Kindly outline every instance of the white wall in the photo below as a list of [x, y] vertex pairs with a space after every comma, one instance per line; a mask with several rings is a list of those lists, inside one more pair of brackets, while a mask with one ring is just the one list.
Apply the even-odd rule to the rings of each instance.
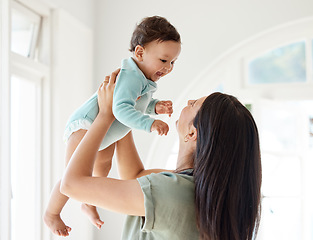
[[[97, 85], [105, 75], [118, 67], [122, 58], [129, 56], [128, 48], [131, 35], [136, 23], [146, 16], [159, 15], [166, 17], [177, 29], [181, 35], [183, 44], [181, 54], [172, 73], [158, 82], [159, 89], [154, 96], [162, 99], [169, 98], [174, 100], [178, 98], [190, 81], [198, 76], [202, 70], [212, 63], [218, 57], [231, 47], [265, 30], [290, 21], [313, 15], [313, 2], [309, 0], [293, 0], [289, 1], [277, 0], [251, 1], [247, 0], [231, 1], [211, 1], [206, 0], [184, 1], [175, 0], [171, 1], [161, 0], [157, 2], [142, 0], [127, 1], [105, 0], [96, 0], [95, 43], [95, 77]], [[143, 158], [147, 156], [148, 147], [141, 148], [140, 140], [136, 140]], [[174, 92], [172, 86], [177, 87]], [[150, 139], [147, 134], [142, 134]]]
[[[58, 0], [22, 0], [25, 4], [31, 6], [40, 13], [43, 5], [48, 7], [51, 11], [51, 25], [52, 29], [51, 40], [51, 104], [52, 114], [51, 139], [52, 143], [51, 150], [51, 188], [63, 174], [64, 166], [65, 145], [62, 138], [65, 125], [70, 114], [83, 102], [91, 95], [94, 90], [93, 65], [93, 44], [94, 22], [94, 1], [90, 0], [68, 0], [64, 1]], [[73, 200], [69, 200], [62, 213], [62, 217], [66, 224], [72, 227], [73, 231], [67, 239], [88, 239], [92, 238], [93, 232], [92, 226], [86, 216], [80, 210], [80, 203]], [[64, 239], [54, 235], [49, 232], [51, 239]]]
[[64, 10], [70, 14], [78, 20], [86, 25], [90, 28], [93, 29], [94, 25], [94, 0], [43, 0], [38, 0], [47, 4], [51, 7], [56, 9], [57, 8], [63, 9]]
[[[80, 106], [84, 101], [92, 95], [93, 91], [93, 31], [79, 20], [64, 10], [60, 9], [55, 9], [52, 14], [52, 31], [53, 29], [52, 42], [51, 77], [52, 125], [52, 143], [51, 156], [52, 162], [51, 166], [52, 176], [52, 186], [62, 177], [65, 164], [64, 158], [65, 154], [65, 145], [63, 139], [63, 134], [66, 122], [73, 110]], [[80, 210], [80, 203], [70, 200], [63, 210], [61, 215], [65, 223], [74, 229], [67, 239], [88, 239], [92, 237], [92, 226], [85, 215]], [[55, 235], [53, 239], [59, 239]]]
[[[280, 0], [266, 0], [262, 1], [240, 0], [236, 1], [228, 0], [217, 1], [209, 0], [182, 1], [178, 0], [169, 1], [165, 0], [154, 1], [138, 0], [129, 1], [110, 0], [96, 0], [95, 41], [95, 81], [97, 86], [104, 76], [119, 66], [121, 59], [129, 56], [128, 48], [131, 35], [136, 23], [146, 16], [159, 15], [166, 17], [177, 29], [180, 33], [182, 38], [182, 52], [176, 64], [174, 71], [168, 76], [158, 82], [159, 89], [155, 95], [157, 98], [177, 100], [185, 89], [193, 79], [197, 79], [205, 69], [230, 48], [266, 30], [285, 23], [313, 15], [313, 2], [309, 0], [292, 0], [288, 1]], [[104, 221], [110, 221], [110, 225], [100, 232], [95, 232], [95, 239], [118, 239], [116, 234], [122, 232], [122, 218], [118, 215], [106, 215], [109, 219], [103, 214]], [[143, 161], [147, 162], [149, 152], [148, 141], [152, 144], [157, 136], [135, 131], [136, 144]], [[172, 125], [171, 131], [175, 131]], [[110, 227], [115, 225], [115, 229]], [[175, 86], [176, 90], [172, 90]]]

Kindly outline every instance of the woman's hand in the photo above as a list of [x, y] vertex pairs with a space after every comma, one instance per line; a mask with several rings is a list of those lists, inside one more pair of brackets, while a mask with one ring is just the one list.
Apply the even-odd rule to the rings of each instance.
[[112, 108], [113, 96], [114, 89], [116, 84], [116, 80], [118, 75], [120, 71], [120, 69], [118, 69], [111, 73], [111, 76], [106, 76], [105, 79], [100, 86], [98, 90], [98, 100], [99, 110], [99, 114], [108, 114], [113, 116]]

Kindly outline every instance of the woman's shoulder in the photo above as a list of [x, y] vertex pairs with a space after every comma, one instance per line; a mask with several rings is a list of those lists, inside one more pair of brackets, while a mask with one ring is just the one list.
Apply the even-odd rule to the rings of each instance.
[[166, 172], [168, 171], [157, 173], [153, 173], [149, 175], [145, 176], [149, 179], [152, 180], [164, 181], [169, 182], [176, 182], [184, 180], [186, 181], [193, 182], [193, 177], [192, 172], [193, 174], [193, 169], [189, 169], [181, 172]]
[[194, 192], [194, 181], [193, 176], [189, 174], [191, 172], [189, 171], [185, 173], [164, 172], [158, 173], [153, 173], [137, 179], [140, 184], [142, 189], [148, 189], [153, 191], [154, 195], [162, 195], [166, 194], [168, 196], [172, 195], [176, 195], [187, 194], [193, 196]]
[[194, 186], [193, 177], [191, 174], [192, 170], [178, 173], [172, 172], [167, 172], [155, 173], [138, 178], [140, 184], [144, 195], [146, 216], [144, 226], [141, 221], [142, 230], [152, 239], [198, 239], [198, 231], [196, 225], [194, 198]]

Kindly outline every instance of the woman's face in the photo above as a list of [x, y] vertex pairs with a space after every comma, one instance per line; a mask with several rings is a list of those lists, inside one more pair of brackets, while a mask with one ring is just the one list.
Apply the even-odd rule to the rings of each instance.
[[189, 133], [189, 130], [193, 123], [193, 121], [196, 115], [203, 103], [207, 96], [194, 100], [190, 100], [187, 102], [187, 106], [182, 110], [179, 118], [176, 122], [176, 125], [179, 136], [183, 138]]

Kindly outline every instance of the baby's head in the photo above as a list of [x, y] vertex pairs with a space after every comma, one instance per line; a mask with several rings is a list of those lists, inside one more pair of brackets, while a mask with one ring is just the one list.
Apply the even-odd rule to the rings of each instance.
[[167, 74], [172, 71], [174, 64], [180, 53], [181, 47], [181, 42], [180, 35], [177, 31], [174, 26], [169, 23], [165, 18], [158, 16], [144, 18], [136, 27], [131, 39], [130, 49], [138, 66], [149, 80], [156, 81]]

